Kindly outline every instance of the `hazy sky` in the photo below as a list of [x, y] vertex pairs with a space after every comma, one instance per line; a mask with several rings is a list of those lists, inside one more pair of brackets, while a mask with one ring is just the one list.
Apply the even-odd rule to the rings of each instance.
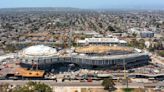
[[124, 9], [128, 8], [133, 9], [164, 9], [164, 0], [0, 0], [0, 8], [4, 8], [27, 7], [72, 7], [76, 8], [95, 9], [105, 8], [109, 9], [113, 8], [118, 9]]

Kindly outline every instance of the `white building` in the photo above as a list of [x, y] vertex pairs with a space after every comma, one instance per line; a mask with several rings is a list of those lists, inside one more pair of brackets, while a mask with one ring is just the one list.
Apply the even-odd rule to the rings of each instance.
[[32, 57], [30, 58], [34, 57], [36, 58], [37, 57], [51, 57], [57, 55], [57, 50], [54, 48], [42, 45], [34, 45], [36, 46], [31, 46], [27, 48], [26, 48], [19, 52], [19, 56], [22, 57], [26, 58], [27, 57]]
[[128, 30], [128, 33], [133, 34], [134, 33], [138, 35], [140, 34], [140, 29], [138, 28], [132, 28]]
[[145, 38], [150, 38], [154, 37], [154, 32], [150, 31], [148, 31], [148, 30], [144, 28], [145, 29], [139, 28], [132, 28], [128, 30], [128, 33], [132, 34], [136, 34], [138, 37]]
[[125, 45], [128, 43], [124, 40], [120, 40], [117, 38], [86, 38], [83, 40], [78, 40], [77, 43], [80, 44], [88, 44], [101, 45], [118, 45], [116, 44], [121, 45]]

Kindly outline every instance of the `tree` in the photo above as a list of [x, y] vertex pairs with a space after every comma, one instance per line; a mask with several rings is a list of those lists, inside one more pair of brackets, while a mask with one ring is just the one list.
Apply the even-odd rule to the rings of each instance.
[[137, 47], [138, 47], [139, 44], [137, 40], [136, 39], [132, 39], [130, 42], [130, 46]]
[[144, 39], [140, 39], [139, 42], [139, 48], [141, 49], [145, 48], [145, 40]]
[[115, 32], [116, 31], [112, 26], [108, 26], [107, 29], [107, 31]]
[[134, 92], [134, 88], [125, 88], [124, 87], [123, 92]]
[[151, 44], [148, 49], [150, 52], [154, 52], [155, 50], [152, 44]]
[[128, 44], [129, 46], [136, 47], [140, 49], [144, 49], [145, 47], [145, 40], [144, 39], [140, 39], [138, 42], [135, 38], [131, 40]]
[[6, 84], [1, 83], [3, 84], [0, 84], [0, 92], [8, 92], [9, 90], [9, 84], [5, 83]]
[[102, 23], [98, 23], [99, 27], [102, 28], [103, 28], [103, 24]]
[[5, 51], [11, 52], [15, 52], [16, 51], [16, 47], [11, 44], [7, 44], [5, 48]]
[[104, 86], [104, 89], [109, 91], [110, 92], [115, 90], [116, 88], [115, 89], [115, 84], [113, 80], [111, 79], [113, 78], [105, 78], [102, 83], [102, 86]]
[[31, 82], [33, 81], [29, 82], [25, 85], [21, 87], [17, 88], [15, 88], [13, 92], [52, 92], [52, 88], [51, 88], [47, 85], [43, 83], [37, 82], [39, 83], [35, 82]]
[[136, 35], [138, 34], [134, 33], [131, 35], [135, 38], [138, 36]]
[[158, 54], [162, 57], [164, 57], [164, 51], [159, 51]]

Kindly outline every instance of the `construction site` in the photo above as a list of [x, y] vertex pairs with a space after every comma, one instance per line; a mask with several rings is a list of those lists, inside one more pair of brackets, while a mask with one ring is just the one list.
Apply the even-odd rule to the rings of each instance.
[[33, 65], [38, 65], [38, 68], [41, 69], [47, 69], [54, 66], [53, 65], [53, 64], [60, 63], [69, 63], [76, 64], [82, 67], [85, 66], [85, 68], [92, 68], [93, 66], [97, 67], [106, 66], [115, 69], [119, 66], [119, 68], [123, 68], [124, 64], [126, 64], [126, 67], [129, 68], [140, 66], [147, 64], [148, 64], [149, 60], [149, 55], [143, 52], [139, 52], [137, 51], [133, 48], [117, 46], [98, 46], [92, 45], [84, 47], [79, 47], [75, 48], [75, 47], [68, 49], [64, 49], [57, 51], [57, 48], [54, 48], [46, 46], [40, 45], [35, 45], [37, 46], [33, 46], [26, 48], [19, 52], [18, 57], [20, 60], [23, 67], [31, 68]]
[[[73, 67], [75, 69], [102, 69], [109, 69], [114, 70], [121, 69], [123, 70], [125, 66], [128, 69], [146, 65], [149, 63], [150, 59], [148, 54], [144, 52], [139, 51], [134, 48], [121, 46], [111, 46], [95, 45], [91, 45], [80, 47], [73, 47], [59, 50], [58, 48], [51, 47], [43, 45], [35, 45], [23, 49], [17, 53], [15, 55], [13, 58], [13, 62], [21, 66], [12, 70], [14, 70], [15, 74], [13, 75], [18, 76], [31, 77], [35, 75], [35, 77], [43, 77], [45, 72], [58, 71], [58, 72], [67, 71]], [[10, 66], [5, 66], [8, 67]]]

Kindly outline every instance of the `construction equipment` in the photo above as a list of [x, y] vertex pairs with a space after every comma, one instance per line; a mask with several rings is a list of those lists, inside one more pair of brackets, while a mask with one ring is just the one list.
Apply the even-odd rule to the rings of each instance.
[[15, 76], [19, 76], [31, 78], [40, 78], [44, 77], [45, 72], [42, 70], [29, 70], [25, 68], [16, 68], [16, 72]]

